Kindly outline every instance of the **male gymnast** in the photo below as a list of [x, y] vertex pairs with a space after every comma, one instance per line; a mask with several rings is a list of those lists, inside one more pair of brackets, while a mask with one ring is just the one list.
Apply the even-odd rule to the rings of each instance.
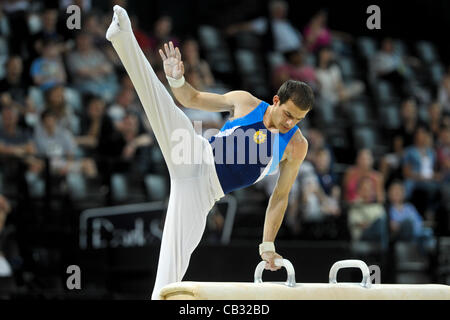
[[[112, 43], [133, 83], [167, 164], [170, 176], [170, 194], [161, 245], [156, 280], [151, 299], [159, 299], [159, 292], [165, 285], [182, 280], [187, 269], [191, 255], [201, 239], [205, 228], [207, 215], [215, 202], [230, 192], [253, 184], [279, 169], [279, 176], [266, 210], [262, 242], [259, 246], [260, 257], [266, 262], [266, 269], [274, 271], [280, 269], [273, 260], [283, 258], [276, 253], [274, 242], [288, 204], [288, 195], [308, 150], [308, 144], [297, 125], [307, 114], [314, 104], [314, 96], [310, 87], [304, 83], [289, 80], [280, 87], [271, 105], [244, 91], [232, 91], [222, 95], [197, 91], [184, 80], [184, 68], [180, 52], [170, 41], [160, 52], [166, 76], [176, 99], [185, 107], [216, 112], [230, 112], [230, 117], [217, 134], [208, 139], [196, 133], [190, 120], [175, 104], [170, 94], [159, 80], [135, 39], [126, 10], [116, 5], [113, 9], [113, 19], [105, 37]], [[187, 143], [184, 149], [187, 160], [181, 161], [174, 150], [179, 147], [174, 138], [175, 130], [193, 143]], [[206, 161], [194, 161], [200, 154]]]

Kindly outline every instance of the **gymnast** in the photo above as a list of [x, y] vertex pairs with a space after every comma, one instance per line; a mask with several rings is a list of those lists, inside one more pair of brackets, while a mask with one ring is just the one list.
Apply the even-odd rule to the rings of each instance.
[[[259, 246], [259, 254], [266, 263], [265, 268], [274, 272], [281, 267], [275, 264], [275, 259], [283, 259], [275, 250], [274, 242], [288, 204], [288, 195], [308, 150], [308, 143], [297, 125], [314, 106], [314, 94], [306, 83], [290, 80], [285, 82], [274, 97], [271, 105], [244, 91], [232, 91], [222, 95], [198, 91], [185, 81], [183, 64], [180, 51], [170, 42], [160, 51], [165, 73], [175, 98], [185, 107], [216, 112], [230, 112], [230, 117], [217, 134], [208, 139], [197, 133], [188, 117], [177, 107], [168, 91], [158, 79], [135, 39], [127, 12], [117, 4], [113, 9], [113, 20], [105, 36], [113, 45], [134, 85], [167, 164], [170, 176], [170, 194], [160, 250], [157, 274], [151, 299], [159, 299], [159, 292], [165, 285], [181, 281], [187, 269], [191, 255], [201, 239], [205, 228], [207, 215], [215, 202], [230, 192], [256, 183], [269, 174], [280, 173], [266, 210], [262, 242]], [[178, 137], [183, 138], [181, 149]]]

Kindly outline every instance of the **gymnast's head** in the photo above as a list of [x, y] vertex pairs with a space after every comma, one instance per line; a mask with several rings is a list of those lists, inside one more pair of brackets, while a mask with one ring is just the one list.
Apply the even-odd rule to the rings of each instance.
[[305, 118], [308, 112], [313, 108], [314, 102], [314, 94], [310, 86], [303, 82], [292, 80], [288, 80], [282, 84], [277, 93], [273, 98], [273, 104], [274, 108], [272, 113], [272, 117], [274, 124], [279, 130], [281, 133], [285, 133], [298, 124], [301, 120]]

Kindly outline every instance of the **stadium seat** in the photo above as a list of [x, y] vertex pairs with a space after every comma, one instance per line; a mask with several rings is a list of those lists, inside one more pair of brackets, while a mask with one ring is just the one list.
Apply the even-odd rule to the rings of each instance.
[[348, 104], [348, 106], [347, 111], [349, 115], [349, 117], [353, 125], [364, 125], [369, 123], [369, 116], [368, 107], [364, 104], [360, 102], [355, 102]]
[[45, 192], [45, 181], [40, 177], [34, 173], [30, 172], [26, 172], [25, 177], [27, 184], [30, 196], [36, 198], [41, 198], [44, 196]]
[[218, 30], [213, 27], [205, 25], [203, 25], [198, 28], [198, 33], [200, 46], [205, 52], [206, 59], [208, 62], [213, 72], [216, 72], [224, 74], [231, 74], [233, 71], [233, 64], [230, 56], [229, 51], [227, 44], [223, 38]]
[[7, 55], [0, 55], [0, 79], [4, 78], [6, 75], [6, 64], [8, 57]]
[[431, 79], [434, 85], [440, 85], [441, 82], [445, 73], [444, 67], [443, 67], [441, 63], [437, 62], [434, 62], [429, 68]]
[[128, 190], [126, 178], [123, 174], [120, 174], [116, 173], [111, 176], [111, 192], [112, 198], [114, 202], [121, 202], [126, 200], [128, 196]]
[[428, 123], [429, 119], [428, 106], [426, 105], [418, 105], [417, 112], [418, 110], [418, 115], [419, 119], [425, 122], [426, 123]]
[[145, 183], [146, 187], [147, 195], [150, 201], [159, 201], [164, 200], [167, 194], [167, 190], [166, 181], [164, 177], [160, 175], [150, 174], [149, 174], [145, 176]]
[[367, 59], [371, 58], [376, 53], [377, 49], [377, 45], [374, 39], [367, 37], [361, 37], [357, 39], [357, 47], [359, 52], [361, 56]]
[[43, 111], [45, 107], [45, 101], [44, 96], [42, 92], [38, 87], [33, 86], [29, 88], [29, 95], [34, 104], [34, 105], [39, 113]]
[[396, 279], [398, 283], [413, 283], [410, 281], [416, 281], [421, 278], [416, 274], [414, 277], [410, 274], [417, 273], [426, 273], [428, 268], [428, 263], [427, 258], [420, 254], [419, 250], [416, 244], [411, 242], [403, 241], [399, 241], [394, 244], [394, 248], [396, 264], [395, 267], [397, 273], [396, 275]]
[[425, 63], [430, 64], [438, 60], [438, 58], [435, 47], [434, 48], [433, 44], [427, 41], [420, 41], [416, 43], [416, 48], [419, 56]]
[[357, 149], [363, 149], [365, 148], [373, 150], [375, 148], [377, 141], [377, 137], [376, 132], [373, 128], [365, 126], [366, 127], [357, 127], [353, 128], [353, 134], [354, 144]]
[[394, 39], [396, 40], [393, 40], [394, 51], [399, 55], [404, 56], [408, 54], [408, 50], [407, 46], [403, 40], [399, 39]]
[[223, 46], [223, 44], [219, 31], [213, 27], [205, 25], [198, 27], [198, 30], [199, 38], [201, 46], [205, 48], [205, 49], [212, 50], [221, 49]]
[[338, 61], [340, 68], [344, 81], [350, 80], [355, 78], [356, 74], [356, 68], [355, 63], [351, 58], [347, 57], [340, 57]]
[[335, 117], [335, 112], [334, 107], [332, 104], [322, 101], [319, 103], [317, 103], [317, 105], [314, 109], [317, 115], [318, 119], [318, 125], [324, 127], [325, 127], [331, 124], [334, 124], [336, 120]]
[[401, 123], [400, 115], [398, 106], [393, 104], [389, 104], [387, 105], [381, 106], [380, 111], [379, 123], [386, 129], [391, 130], [395, 130], [399, 128]]
[[261, 69], [261, 66], [258, 65], [258, 62], [257, 57], [255, 53], [249, 50], [243, 49], [239, 49], [241, 50], [236, 50], [235, 55], [237, 62], [238, 68], [240, 73], [245, 74], [252, 74], [258, 71], [258, 69]]
[[2, 36], [0, 36], [0, 56], [8, 56], [9, 52], [9, 47], [8, 42], [6, 38]]
[[79, 113], [83, 113], [84, 111], [82, 107], [81, 98], [80, 94], [77, 90], [67, 87], [66, 87], [64, 91], [64, 96], [67, 103], [72, 107], [75, 112]]
[[378, 80], [374, 82], [374, 93], [377, 100], [379, 106], [392, 102], [398, 98], [394, 90], [389, 82], [382, 80]]
[[272, 51], [267, 54], [267, 60], [269, 63], [269, 65], [272, 70], [281, 65], [285, 63], [285, 59], [283, 55], [279, 52], [276, 52]]
[[317, 63], [317, 61], [316, 56], [312, 54], [308, 54], [306, 57], [306, 64], [315, 68]]
[[79, 200], [84, 198], [87, 196], [86, 181], [82, 174], [73, 172], [67, 175], [66, 179], [68, 190], [68, 192], [70, 196], [73, 200]]
[[236, 44], [236, 48], [252, 50], [261, 50], [262, 48], [262, 44], [261, 37], [251, 32], [240, 32], [236, 34], [235, 38]]

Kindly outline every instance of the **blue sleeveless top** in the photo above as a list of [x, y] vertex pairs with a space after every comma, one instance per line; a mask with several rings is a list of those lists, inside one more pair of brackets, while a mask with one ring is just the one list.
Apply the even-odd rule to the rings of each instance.
[[259, 181], [267, 175], [272, 173], [276, 170], [283, 155], [286, 147], [292, 137], [298, 129], [297, 125], [285, 133], [273, 133], [268, 130], [263, 122], [263, 117], [269, 104], [265, 102], [261, 102], [257, 107], [248, 114], [243, 117], [232, 120], [228, 120], [216, 135], [212, 136], [209, 140], [213, 151], [216, 171], [224, 194], [254, 184]]

